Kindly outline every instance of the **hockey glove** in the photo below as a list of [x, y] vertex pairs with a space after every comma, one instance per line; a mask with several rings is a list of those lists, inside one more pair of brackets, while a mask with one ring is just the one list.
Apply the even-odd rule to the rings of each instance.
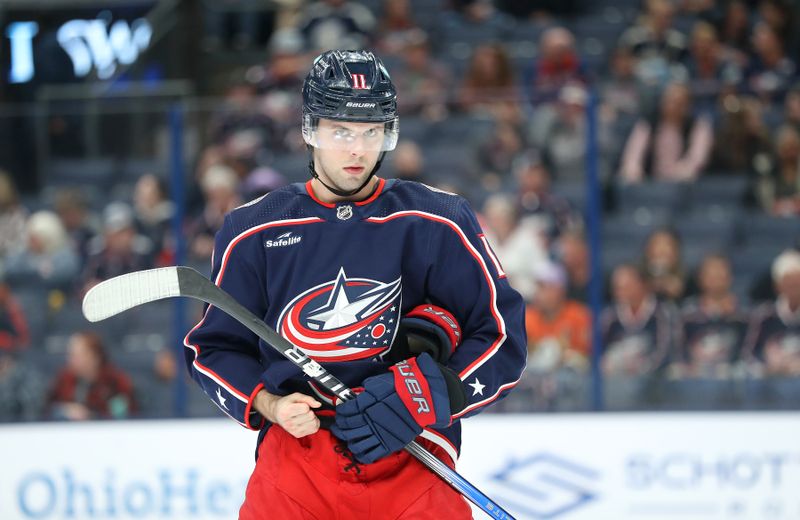
[[[411, 358], [393, 365], [388, 373], [367, 378], [363, 384], [364, 390], [354, 399], [340, 403], [336, 409], [335, 425], [331, 427], [331, 432], [346, 443], [356, 459], [363, 463], [371, 463], [403, 448], [418, 436], [426, 426], [444, 427], [451, 423], [451, 400], [459, 407], [463, 408], [466, 397], [458, 376], [449, 369], [437, 364], [426, 352], [415, 358]], [[450, 397], [448, 390], [451, 386], [454, 390], [455, 400]], [[453, 377], [457, 382], [449, 384]]]
[[400, 320], [396, 338], [390, 354], [386, 361], [395, 362], [426, 352], [430, 354], [435, 361], [445, 364], [461, 341], [461, 328], [453, 315], [445, 309], [431, 304], [424, 304], [416, 307], [409, 312]]

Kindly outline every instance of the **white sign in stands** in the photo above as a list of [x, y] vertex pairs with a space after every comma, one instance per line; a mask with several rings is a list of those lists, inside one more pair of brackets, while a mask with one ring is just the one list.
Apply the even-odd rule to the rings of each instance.
[[[518, 520], [795, 520], [800, 519], [800, 413], [702, 414], [483, 415], [464, 421], [464, 448], [458, 471], [517, 516]], [[253, 463], [255, 434], [225, 420], [105, 422], [81, 424], [56, 423], [0, 426], [0, 520], [44, 519], [173, 519], [212, 520], [235, 519]], [[476, 511], [476, 520], [486, 516]]]
[[800, 413], [759, 413], [737, 414], [707, 413], [687, 414], [649, 413], [512, 416], [485, 416], [465, 421], [463, 454], [457, 469], [521, 520], [542, 519], [571, 520], [800, 520]]

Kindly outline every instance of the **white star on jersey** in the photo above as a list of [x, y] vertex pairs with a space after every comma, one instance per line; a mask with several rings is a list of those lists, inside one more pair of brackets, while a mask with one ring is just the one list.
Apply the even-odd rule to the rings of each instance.
[[473, 387], [474, 391], [473, 392], [473, 396], [478, 395], [478, 394], [483, 395], [483, 389], [484, 389], [486, 385], [481, 384], [477, 377], [476, 377], [474, 382], [467, 385]]
[[225, 404], [226, 398], [222, 397], [221, 390], [218, 386], [216, 393], [216, 395], [222, 407], [226, 409], [228, 409], [227, 405]]
[[379, 293], [363, 298], [351, 303], [348, 298], [345, 289], [345, 283], [346, 279], [343, 270], [340, 270], [339, 276], [327, 304], [316, 310], [316, 314], [310, 314], [308, 319], [324, 321], [323, 330], [329, 330], [350, 325], [359, 321], [359, 314], [386, 294]]

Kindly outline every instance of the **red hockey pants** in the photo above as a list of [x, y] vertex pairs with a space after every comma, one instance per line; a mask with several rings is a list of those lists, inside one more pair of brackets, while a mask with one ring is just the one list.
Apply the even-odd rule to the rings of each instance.
[[[260, 446], [258, 460], [247, 486], [245, 500], [240, 510], [239, 520], [418, 520], [435, 519], [461, 520], [472, 519], [471, 508], [462, 496], [405, 451], [392, 454], [374, 463], [355, 466], [342, 450], [342, 444], [327, 430], [322, 429], [312, 435], [297, 439], [278, 426], [272, 426]], [[442, 460], [449, 461], [443, 450], [434, 444], [423, 441], [423, 445]]]

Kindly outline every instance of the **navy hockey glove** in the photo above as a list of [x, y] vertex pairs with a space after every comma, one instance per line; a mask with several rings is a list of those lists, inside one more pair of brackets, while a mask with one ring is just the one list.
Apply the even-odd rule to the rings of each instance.
[[389, 355], [385, 360], [391, 362], [395, 362], [426, 352], [430, 354], [435, 361], [444, 364], [453, 353], [461, 340], [461, 328], [454, 316], [446, 309], [430, 304], [424, 304], [416, 307], [401, 318], [395, 340]]
[[[331, 427], [331, 433], [347, 443], [348, 448], [361, 463], [371, 463], [403, 448], [418, 436], [426, 426], [444, 427], [451, 423], [451, 398], [447, 388], [454, 388], [456, 406], [463, 408], [466, 399], [464, 390], [455, 372], [436, 363], [426, 352], [419, 356], [402, 361], [392, 366], [389, 373], [369, 377], [363, 383], [364, 390], [354, 399], [340, 403], [336, 409], [335, 425]], [[454, 379], [458, 381], [454, 384], [447, 381]]]

